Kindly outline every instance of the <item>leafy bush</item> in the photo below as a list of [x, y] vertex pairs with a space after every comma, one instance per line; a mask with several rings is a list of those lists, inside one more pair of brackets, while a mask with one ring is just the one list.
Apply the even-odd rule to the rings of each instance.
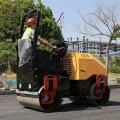
[[120, 73], [120, 56], [114, 55], [111, 61], [110, 65], [108, 69], [108, 72], [115, 73]]
[[6, 84], [4, 82], [0, 82], [0, 89], [2, 87], [6, 87]]
[[11, 70], [14, 71], [16, 71], [13, 69], [15, 69], [17, 64], [16, 63], [17, 56], [16, 53], [17, 55], [16, 51], [16, 47], [15, 49], [16, 42], [13, 43], [11, 39], [8, 39], [4, 42], [0, 42], [0, 71], [3, 72], [7, 71], [8, 67], [11, 67]]
[[111, 66], [108, 68], [108, 72], [113, 73], [120, 73], [120, 66]]

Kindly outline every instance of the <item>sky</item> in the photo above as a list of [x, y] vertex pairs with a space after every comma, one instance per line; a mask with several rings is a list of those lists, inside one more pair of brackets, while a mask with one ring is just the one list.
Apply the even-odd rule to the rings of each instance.
[[[62, 12], [64, 12], [63, 16], [65, 17], [62, 20], [62, 33], [65, 40], [68, 40], [68, 38], [72, 37], [72, 40], [76, 41], [78, 36], [80, 41], [81, 40], [82, 40], [84, 35], [79, 33], [76, 28], [76, 24], [78, 24], [82, 26], [84, 26], [80, 18], [80, 16], [78, 12], [80, 10], [83, 16], [84, 15], [88, 15], [86, 14], [90, 11], [95, 11], [95, 5], [96, 1], [99, 3], [102, 1], [104, 4], [108, 4], [111, 5], [115, 3], [120, 4], [120, 0], [45, 0], [41, 0], [43, 4], [47, 7], [48, 5], [51, 8], [53, 12], [53, 16], [56, 20], [56, 22], [59, 18]], [[87, 38], [91, 41], [100, 41], [100, 37], [98, 36], [95, 37], [91, 36], [87, 36], [85, 35], [86, 40]], [[104, 37], [101, 37], [101, 40], [102, 42], [106, 41], [107, 43], [108, 39], [109, 38]]]

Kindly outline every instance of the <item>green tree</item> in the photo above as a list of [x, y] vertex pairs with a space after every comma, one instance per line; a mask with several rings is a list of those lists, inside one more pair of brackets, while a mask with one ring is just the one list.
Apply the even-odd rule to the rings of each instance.
[[16, 51], [16, 47], [15, 49], [16, 42], [13, 43], [11, 39], [7, 39], [6, 41], [2, 42], [0, 42], [0, 69], [3, 73], [3, 71], [7, 71], [8, 67], [12, 67], [11, 68], [14, 72], [16, 69], [16, 58], [17, 60]]
[[120, 73], [120, 56], [114, 55], [111, 62], [108, 70], [110, 71], [108, 72], [116, 73]]
[[56, 40], [63, 41], [63, 39], [64, 41], [63, 36], [61, 32], [60, 28], [56, 23], [55, 18], [53, 18], [53, 14], [52, 10], [48, 7], [47, 8], [42, 4], [41, 0], [38, 0], [38, 3], [36, 4], [36, 8], [39, 8], [41, 12], [40, 22], [39, 33], [41, 37], [50, 42], [52, 42]]
[[112, 34], [112, 38], [115, 40], [117, 40], [115, 39], [120, 37], [120, 25], [117, 24], [117, 25], [112, 26], [112, 30], [115, 32]]
[[16, 37], [17, 39], [18, 37], [19, 31], [21, 20], [24, 14], [35, 7], [34, 0], [0, 0], [0, 41], [7, 39], [11, 39], [9, 38], [13, 39], [14, 42]]
[[15, 45], [17, 44], [17, 41], [15, 41], [15, 38], [18, 38], [20, 26], [21, 20], [24, 14], [29, 11], [35, 7], [34, 0], [25, 0], [27, 1], [21, 0], [0, 0], [0, 70], [2, 71], [6, 71], [8, 69], [9, 65], [14, 72], [16, 68], [16, 55], [17, 57]]
[[[105, 4], [101, 2], [100, 4], [98, 3], [96, 3], [96, 7], [95, 11], [91, 12], [88, 13], [87, 17], [83, 17], [83, 16], [80, 11], [79, 13], [81, 18], [87, 27], [85, 26], [86, 29], [81, 29], [81, 26], [77, 26], [77, 30], [78, 29], [80, 33], [87, 35], [98, 36], [106, 36], [108, 37], [108, 41], [106, 51], [106, 66], [108, 69], [109, 63], [109, 47], [111, 43], [111, 41], [118, 37], [120, 37], [120, 33], [119, 35], [118, 32], [120, 29], [119, 25], [118, 27], [119, 15], [119, 6], [118, 4], [110, 5], [112, 6], [106, 5]], [[104, 30], [103, 28], [104, 25]]]
[[[53, 16], [52, 10], [48, 7], [47, 8], [42, 4], [41, 0], [38, 0], [38, 1], [37, 5], [34, 4], [35, 0], [0, 0], [0, 70], [4, 71], [7, 70], [8, 67], [11, 66], [11, 69], [15, 71], [16, 67], [16, 50], [15, 45], [17, 44], [17, 40], [19, 35], [20, 26], [22, 18], [23, 18], [24, 14], [28, 12], [36, 7], [40, 9], [41, 11], [41, 15], [39, 31], [39, 35], [44, 39], [50, 42], [57, 40], [63, 41], [63, 37], [59, 26], [57, 25]], [[27, 16], [25, 23], [26, 21], [27, 23], [27, 19], [31, 17], [34, 17], [35, 19], [36, 15], [34, 14]], [[46, 46], [42, 46], [43, 49]], [[26, 27], [27, 27], [26, 23], [25, 26]]]
[[[20, 26], [21, 21], [24, 14], [33, 9], [36, 7], [40, 9], [41, 11], [41, 17], [39, 30], [39, 34], [40, 34], [42, 38], [44, 38], [49, 41], [51, 42], [55, 40], [59, 40], [62, 41], [63, 39], [63, 37], [60, 28], [56, 23], [54, 17], [53, 19], [53, 14], [51, 9], [48, 6], [47, 8], [42, 4], [41, 0], [38, 0], [38, 2], [36, 6], [35, 5], [35, 0], [4, 0], [0, 0], [0, 41], [11, 38], [11, 39], [15, 40], [15, 38], [18, 38]], [[33, 17], [35, 16], [34, 14], [29, 16], [28, 15], [28, 19], [29, 17]]]
[[113, 56], [113, 61], [111, 62], [111, 66], [120, 66], [120, 56], [116, 55]]

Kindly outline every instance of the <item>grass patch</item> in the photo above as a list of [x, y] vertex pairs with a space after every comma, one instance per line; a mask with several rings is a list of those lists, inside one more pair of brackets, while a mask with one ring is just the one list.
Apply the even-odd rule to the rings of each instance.
[[0, 89], [2, 87], [6, 87], [6, 84], [3, 82], [0, 83]]
[[120, 74], [116, 73], [108, 73], [108, 78], [119, 77], [120, 77]]
[[116, 73], [108, 73], [108, 78], [113, 79], [114, 79], [116, 83], [120, 84], [120, 74]]
[[120, 84], [120, 79], [116, 78], [116, 82]]
[[10, 72], [8, 73], [1, 73], [2, 76], [7, 76], [7, 79], [10, 80], [16, 80], [16, 73]]

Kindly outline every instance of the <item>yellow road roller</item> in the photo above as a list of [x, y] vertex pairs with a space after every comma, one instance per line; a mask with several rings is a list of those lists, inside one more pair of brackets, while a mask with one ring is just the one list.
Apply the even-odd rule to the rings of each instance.
[[[20, 36], [18, 41], [17, 50], [18, 65], [17, 76], [17, 89], [16, 91], [17, 99], [21, 105], [25, 106], [29, 108], [35, 109], [47, 112], [48, 111], [53, 111], [57, 110], [60, 105], [63, 101], [63, 98], [68, 98], [72, 101], [76, 102], [80, 102], [89, 103], [95, 105], [102, 105], [106, 103], [109, 99], [110, 93], [110, 89], [108, 88], [107, 77], [107, 70], [105, 66], [96, 58], [91, 54], [89, 53], [76, 53], [78, 52], [67, 53], [68, 44], [64, 42], [56, 41], [50, 44], [55, 45], [60, 49], [54, 49], [50, 52], [43, 50], [39, 49], [37, 44], [38, 30], [39, 23], [40, 17], [40, 10], [36, 8], [29, 12], [25, 14], [22, 20], [20, 30]], [[35, 11], [36, 13], [36, 21], [34, 34], [34, 38], [33, 40], [27, 39], [20, 39], [23, 34], [23, 30], [26, 17], [30, 14], [34, 13]]]

